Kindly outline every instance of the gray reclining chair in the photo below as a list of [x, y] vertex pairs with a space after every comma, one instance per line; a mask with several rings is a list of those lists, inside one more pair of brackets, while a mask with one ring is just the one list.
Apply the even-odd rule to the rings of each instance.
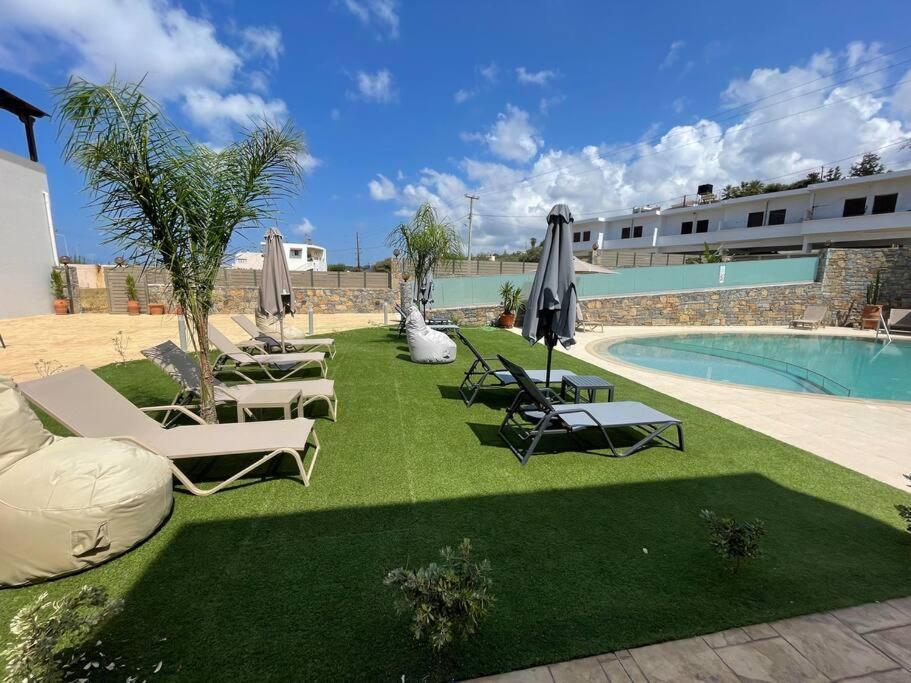
[[[537, 387], [521, 367], [498, 355], [499, 360], [517, 381], [521, 388], [499, 428], [499, 434], [523, 465], [528, 462], [544, 435], [561, 434], [575, 437], [577, 433], [586, 430], [599, 430], [607, 447], [613, 457], [626, 457], [644, 448], [652, 442], [659, 442], [678, 450], [684, 451], [683, 422], [640, 403], [627, 401], [603, 403], [563, 404], [554, 392]], [[616, 447], [607, 430], [615, 428], [633, 428], [643, 433], [642, 439], [622, 450]], [[677, 443], [662, 436], [665, 431], [676, 427]], [[509, 439], [517, 437], [522, 450]], [[577, 439], [582, 450], [587, 450]]]

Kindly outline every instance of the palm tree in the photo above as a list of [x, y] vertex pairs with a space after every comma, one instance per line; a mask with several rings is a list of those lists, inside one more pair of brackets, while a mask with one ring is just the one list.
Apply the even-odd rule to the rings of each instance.
[[439, 218], [436, 211], [430, 203], [424, 203], [417, 210], [410, 222], [399, 224], [387, 237], [386, 241], [388, 246], [401, 250], [414, 272], [414, 281], [420, 286], [426, 275], [438, 264], [442, 265], [462, 256], [461, 241], [457, 231], [448, 220]]
[[294, 191], [301, 181], [300, 155], [307, 153], [302, 137], [290, 124], [280, 127], [258, 122], [237, 141], [219, 151], [191, 142], [188, 137], [165, 118], [157, 104], [144, 94], [140, 85], [112, 80], [100, 86], [81, 79], [73, 79], [57, 92], [61, 134], [65, 134], [64, 158], [81, 169], [97, 215], [101, 219], [106, 243], [115, 243], [126, 250], [130, 259], [142, 264], [162, 266], [169, 273], [173, 296], [188, 318], [191, 340], [197, 352], [202, 379], [200, 415], [209, 422], [216, 421], [207, 325], [217, 275], [225, 260], [227, 248], [235, 231], [259, 225], [273, 215], [273, 201]]

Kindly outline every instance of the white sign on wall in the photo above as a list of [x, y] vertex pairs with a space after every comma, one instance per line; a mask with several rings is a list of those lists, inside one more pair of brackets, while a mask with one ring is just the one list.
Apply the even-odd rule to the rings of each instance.
[[725, 281], [726, 270], [726, 266], [724, 265], [720, 265], [719, 270], [719, 284], [723, 284]]

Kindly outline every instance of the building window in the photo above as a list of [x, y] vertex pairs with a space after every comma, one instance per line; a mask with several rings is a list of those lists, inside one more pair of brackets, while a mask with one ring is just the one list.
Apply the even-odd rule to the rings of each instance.
[[290, 248], [290, 258], [295, 259], [301, 259], [303, 255], [303, 250], [300, 248]]
[[643, 227], [643, 226], [639, 225], [641, 226], [635, 226], [633, 229], [633, 236], [634, 238], [638, 238], [642, 237]]
[[708, 232], [708, 227], [709, 223], [708, 219], [704, 219], [696, 221], [696, 233], [704, 233]]
[[749, 212], [747, 220], [747, 227], [750, 228], [755, 227], [759, 227], [763, 225], [764, 213], [762, 210], [757, 212]]
[[587, 230], [583, 233], [582, 241], [586, 242], [590, 241], [591, 237], [591, 232]]
[[581, 238], [581, 233], [577, 232], [573, 232], [573, 242], [576, 243], [580, 242]]
[[875, 196], [872, 210], [872, 214], [876, 214], [891, 213], [895, 212], [897, 203], [897, 193], [882, 195]]
[[626, 239], [630, 238], [631, 232], [631, 231], [630, 227], [623, 227], [621, 233], [621, 239]]
[[693, 230], [693, 221], [686, 221], [681, 223], [681, 234], [692, 234]]
[[843, 217], [859, 216], [865, 214], [866, 204], [866, 198], [863, 197], [847, 199], [844, 201]]
[[769, 211], [768, 220], [768, 225], [780, 225], [785, 223], [786, 209], [778, 209]]

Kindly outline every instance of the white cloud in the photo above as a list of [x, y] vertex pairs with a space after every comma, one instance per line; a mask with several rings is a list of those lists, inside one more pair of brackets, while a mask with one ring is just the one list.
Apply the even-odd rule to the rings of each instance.
[[323, 164], [323, 161], [313, 155], [308, 153], [308, 154], [299, 155], [298, 160], [304, 174], [307, 175], [311, 174], [319, 167]]
[[682, 40], [675, 40], [670, 45], [667, 54], [659, 65], [659, 69], [666, 69], [674, 65], [679, 59], [681, 53], [686, 44], [686, 42]]
[[551, 109], [565, 101], [566, 96], [562, 95], [555, 95], [557, 96], [541, 98], [539, 102], [539, 109], [541, 113], [545, 115], [549, 113]]
[[493, 154], [506, 160], [518, 162], [525, 162], [531, 159], [537, 152], [539, 147], [543, 142], [538, 135], [537, 131], [531, 123], [527, 112], [511, 104], [507, 104], [505, 113], [500, 113], [497, 119], [486, 133], [462, 133], [461, 138], [467, 141], [481, 141], [485, 143]]
[[354, 98], [385, 103], [395, 100], [397, 96], [394, 86], [392, 74], [385, 68], [373, 73], [358, 71], [355, 76], [357, 92], [352, 94]]
[[316, 228], [308, 218], [303, 217], [301, 222], [293, 227], [292, 230], [294, 233], [310, 237], [315, 232]]
[[534, 72], [528, 71], [524, 66], [520, 66], [516, 70], [517, 79], [519, 83], [544, 86], [557, 75], [556, 71], [547, 69]]
[[[397, 211], [407, 216], [422, 201], [431, 201], [444, 216], [456, 217], [465, 214], [465, 192], [478, 193], [482, 197], [473, 227], [472, 244], [482, 250], [520, 247], [530, 236], [542, 236], [547, 211], [556, 203], [567, 202], [578, 218], [623, 213], [633, 206], [648, 203], [678, 201], [683, 194], [694, 192], [698, 183], [711, 182], [717, 187], [754, 178], [794, 181], [816, 166], [911, 138], [911, 87], [900, 86], [845, 102], [845, 99], [886, 84], [875, 75], [835, 87], [834, 82], [870, 71], [872, 66], [862, 64], [878, 51], [877, 45], [852, 45], [837, 54], [824, 52], [786, 69], [755, 69], [748, 78], [732, 81], [722, 92], [722, 102], [743, 108], [716, 120], [708, 118], [648, 133], [639, 139], [608, 145], [596, 141], [576, 149], [543, 149], [531, 132], [534, 147], [501, 162], [485, 161], [470, 157], [462, 159], [453, 173], [424, 167], [415, 181], [400, 186], [396, 199]], [[881, 152], [888, 167], [895, 169], [911, 166], [911, 151], [896, 145]], [[751, 104], [756, 99], [811, 81], [811, 85]], [[491, 132], [470, 134], [467, 138], [489, 143]], [[787, 102], [781, 101], [820, 87], [825, 89]], [[857, 71], [831, 73], [857, 63]], [[512, 113], [509, 108], [497, 123], [505, 122]], [[831, 106], [795, 114], [829, 102]], [[844, 171], [853, 161], [839, 162]]]
[[282, 33], [277, 28], [261, 26], [250, 26], [238, 30], [242, 41], [242, 49], [245, 54], [256, 56], [264, 56], [276, 61], [283, 51]]
[[391, 39], [398, 39], [400, 20], [397, 12], [398, 6], [397, 0], [343, 0], [343, 6], [366, 26], [373, 26], [379, 29], [383, 33]]
[[498, 80], [499, 72], [499, 68], [496, 62], [492, 62], [487, 65], [479, 68], [479, 72], [484, 79], [490, 83], [494, 83]]
[[230, 138], [232, 131], [238, 128], [249, 127], [258, 122], [266, 122], [279, 125], [289, 117], [286, 104], [280, 99], [267, 100], [257, 94], [247, 93], [236, 93], [224, 95], [207, 88], [191, 88], [186, 91], [182, 109], [189, 119], [201, 127], [206, 128], [218, 141]]
[[456, 103], [460, 104], [476, 96], [479, 92], [475, 89], [459, 89], [454, 93], [453, 98]]
[[397, 191], [393, 182], [381, 174], [377, 174], [377, 178], [368, 182], [368, 187], [371, 198], [378, 201], [386, 201], [395, 199], [397, 195]]

